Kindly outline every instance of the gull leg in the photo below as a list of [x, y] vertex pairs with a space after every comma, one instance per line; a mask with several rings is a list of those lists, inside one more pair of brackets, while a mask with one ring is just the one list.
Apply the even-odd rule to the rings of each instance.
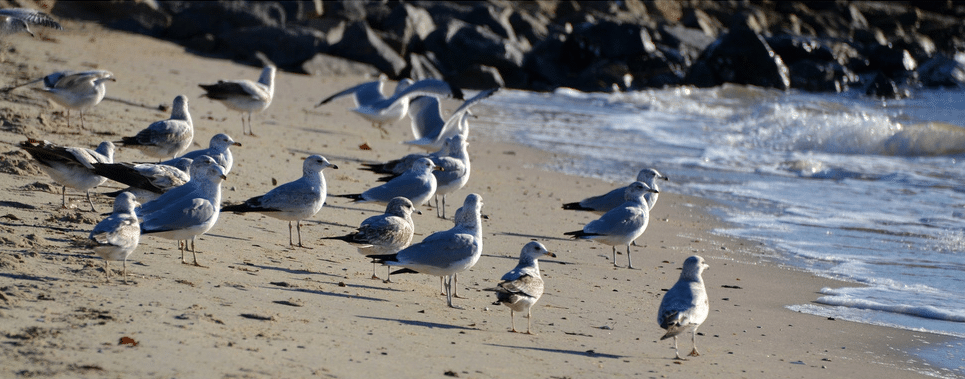
[[371, 279], [379, 279], [379, 278], [376, 273], [377, 271], [377, 264], [373, 262], [373, 273]]
[[292, 224], [290, 220], [289, 222], [289, 232], [290, 246], [294, 246], [294, 244], [292, 238]]
[[447, 276], [440, 276], [440, 288], [443, 295], [446, 295], [446, 287], [445, 282], [447, 278]]
[[299, 244], [297, 245], [300, 247], [304, 247], [302, 244], [301, 240], [300, 229], [300, 220], [296, 221], [296, 229], [297, 231]]
[[676, 360], [687, 360], [679, 356], [679, 351], [677, 343], [677, 337], [675, 336], [672, 338], [674, 339], [675, 357]]
[[90, 196], [90, 192], [88, 189], [86, 192], [87, 199], [89, 203], [91, 206], [92, 211], [96, 212], [96, 209], [94, 205]]
[[445, 215], [446, 207], [446, 195], [443, 195], [442, 198], [442, 204], [441, 208], [442, 216], [443, 219], [446, 219], [446, 213]]
[[512, 329], [511, 331], [515, 333], [519, 333], [518, 332], [515, 327], [515, 323], [514, 312], [512, 309], [510, 310], [511, 316]]
[[535, 334], [531, 332], [531, 308], [527, 310], [527, 334], [533, 335]]
[[194, 242], [196, 237], [192, 237], [192, 252], [194, 260], [194, 262], [193, 264], [198, 267], [205, 267], [200, 264], [197, 259], [196, 251]]
[[628, 264], [628, 268], [630, 269], [634, 269], [634, 267], [632, 265], [632, 261], [630, 253], [630, 246], [628, 243], [627, 248]]
[[436, 210], [437, 214], [437, 217], [441, 217], [441, 218], [445, 219], [445, 218], [444, 214], [440, 214], [439, 203], [439, 196], [437, 195], [434, 196]]
[[452, 303], [452, 291], [455, 274], [450, 276], [449, 277], [447, 289], [447, 298], [448, 306], [455, 309], [463, 309], [463, 308], [455, 306]]
[[616, 262], [616, 255], [615, 246], [611, 246], [612, 252], [612, 256], [613, 256], [612, 260], [614, 267], [619, 267]]
[[122, 273], [125, 285], [126, 284], [128, 284], [127, 278], [126, 267], [126, 257], [123, 261], [123, 268]]
[[70, 113], [68, 108], [67, 111], [67, 127], [70, 128]]
[[109, 266], [109, 262], [106, 258], [105, 261], [105, 268], [104, 268], [106, 276], [106, 282], [109, 283], [110, 281], [111, 272]]
[[66, 186], [62, 186], [62, 208], [67, 208], [66, 199]]
[[179, 240], [179, 246], [181, 253], [181, 260], [182, 264], [187, 264], [189, 263], [185, 261], [184, 254], [188, 246], [187, 240], [185, 240], [183, 246]]
[[700, 356], [700, 355], [696, 347], [696, 330], [695, 328], [692, 332], [692, 336], [693, 348], [691, 352], [690, 351], [689, 356]]
[[457, 281], [457, 274], [453, 274], [452, 276], [453, 282], [453, 296], [457, 298], [461, 298], [466, 299], [469, 298], [464, 296], [459, 296], [457, 292], [458, 292], [458, 286], [456, 285]]

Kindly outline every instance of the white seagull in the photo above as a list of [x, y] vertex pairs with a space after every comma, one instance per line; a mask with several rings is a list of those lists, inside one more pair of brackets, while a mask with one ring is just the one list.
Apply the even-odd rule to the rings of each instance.
[[138, 219], [135, 213], [135, 208], [139, 205], [136, 201], [133, 194], [125, 192], [116, 197], [113, 209], [113, 214], [96, 224], [88, 237], [93, 245], [93, 249], [98, 256], [105, 260], [105, 272], [107, 277], [111, 277], [111, 271], [109, 267], [109, 261], [123, 260], [123, 274], [124, 282], [127, 283], [126, 260], [139, 244], [140, 230]]
[[694, 255], [685, 260], [679, 279], [674, 285], [664, 296], [660, 305], [657, 317], [658, 325], [667, 331], [661, 340], [673, 337], [676, 359], [681, 359], [677, 345], [677, 336], [688, 331], [692, 332], [693, 349], [689, 355], [694, 356], [700, 355], [696, 347], [696, 330], [707, 318], [709, 311], [709, 302], [704, 283], [701, 275], [704, 270], [709, 268], [702, 257]]
[[[356, 246], [359, 253], [365, 256], [394, 254], [410, 245], [414, 232], [414, 223], [411, 217], [412, 212], [422, 213], [415, 209], [411, 201], [404, 197], [395, 197], [387, 204], [385, 213], [369, 217], [362, 222], [355, 232], [343, 236], [323, 237], [323, 239], [335, 239], [344, 241]], [[372, 279], [378, 279], [374, 264]], [[386, 282], [390, 281], [387, 274]]]
[[327, 194], [327, 188], [323, 172], [325, 168], [339, 169], [337, 165], [332, 164], [325, 158], [319, 155], [311, 155], [304, 160], [302, 177], [294, 181], [283, 184], [260, 196], [253, 197], [239, 204], [222, 207], [222, 212], [234, 212], [238, 213], [257, 212], [275, 218], [289, 222], [289, 232], [290, 246], [294, 246], [292, 238], [292, 221], [295, 221], [298, 235], [298, 246], [303, 248], [300, 232], [300, 221], [312, 217], [323, 207]]
[[401, 120], [407, 113], [411, 99], [421, 96], [427, 96], [447, 98], [451, 97], [462, 99], [462, 93], [460, 89], [438, 79], [426, 79], [414, 82], [407, 79], [399, 83], [393, 95], [387, 98], [382, 95], [382, 77], [379, 81], [364, 83], [344, 90], [332, 95], [318, 103], [316, 107], [326, 104], [336, 99], [352, 94], [357, 107], [351, 110], [368, 120], [381, 129], [383, 124]]
[[161, 159], [170, 158], [175, 158], [189, 147], [193, 141], [194, 131], [192, 120], [188, 108], [188, 99], [183, 95], [178, 95], [174, 100], [170, 119], [155, 122], [131, 137], [124, 137], [119, 141], [122, 145], [138, 148], [148, 156]]
[[518, 264], [514, 269], [503, 275], [495, 290], [497, 294], [497, 301], [492, 305], [504, 305], [510, 308], [512, 325], [512, 331], [516, 333], [514, 313], [526, 311], [527, 315], [527, 334], [532, 334], [531, 329], [531, 308], [539, 299], [544, 291], [544, 283], [541, 277], [537, 259], [543, 256], [556, 257], [554, 253], [549, 252], [541, 243], [533, 241], [528, 243], [522, 248]]
[[368, 189], [360, 194], [346, 194], [333, 196], [353, 199], [357, 202], [367, 202], [388, 203], [392, 198], [400, 196], [408, 198], [415, 205], [421, 205], [428, 201], [435, 193], [437, 186], [437, 181], [431, 171], [439, 169], [429, 158], [420, 158], [412, 167], [403, 174], [382, 185]]
[[93, 163], [112, 163], [115, 146], [109, 141], [104, 141], [94, 150], [77, 147], [61, 147], [48, 142], [29, 139], [19, 145], [24, 149], [39, 163], [39, 168], [46, 173], [56, 182], [62, 186], [62, 206], [66, 208], [66, 186], [85, 192], [92, 210], [96, 211], [90, 196], [90, 189], [104, 183], [107, 179], [94, 173]]
[[267, 65], [262, 71], [257, 82], [246, 80], [220, 80], [214, 84], [198, 84], [207, 92], [201, 96], [222, 102], [227, 108], [248, 114], [248, 126], [246, 131], [244, 113], [242, 116], [243, 135], [254, 135], [251, 125], [251, 113], [260, 112], [268, 108], [272, 101], [275, 85], [276, 66]]
[[186, 158], [179, 158], [172, 165], [144, 163], [138, 164], [124, 162], [120, 163], [94, 163], [94, 173], [104, 177], [129, 186], [128, 188], [115, 192], [105, 194], [114, 197], [124, 192], [131, 192], [139, 202], [146, 203], [155, 199], [172, 188], [178, 187], [186, 183], [190, 180], [189, 170], [193, 160]]
[[466, 199], [461, 211], [457, 211], [454, 227], [448, 230], [434, 233], [428, 236], [420, 242], [404, 249], [395, 254], [370, 256], [378, 262], [391, 266], [399, 266], [406, 268], [400, 272], [416, 272], [436, 276], [449, 277], [445, 287], [448, 306], [455, 308], [452, 304], [453, 278], [457, 273], [465, 271], [473, 267], [481, 255], [483, 247], [481, 219], [482, 199], [478, 194], [469, 194]]
[[70, 126], [70, 110], [79, 110], [82, 126], [84, 129], [84, 111], [100, 103], [106, 93], [106, 81], [117, 81], [110, 71], [102, 70], [93, 70], [91, 71], [75, 72], [67, 71], [50, 74], [43, 78], [44, 88], [34, 88], [54, 102], [67, 109], [67, 125]]
[[[594, 213], [603, 214], [625, 202], [624, 195], [627, 187], [620, 187], [609, 192], [603, 195], [587, 198], [577, 202], [563, 204], [563, 209], [589, 211]], [[650, 168], [640, 170], [635, 181], [646, 183], [652, 189], [659, 191], [657, 179], [670, 180], [667, 176], [660, 174], [657, 170]], [[658, 198], [659, 193], [652, 193], [647, 195], [647, 199], [648, 207], [652, 210]]]
[[[146, 214], [142, 213], [141, 234], [176, 240], [191, 240], [195, 266], [202, 267], [198, 262], [194, 245], [195, 238], [207, 232], [215, 225], [220, 213], [221, 192], [221, 184], [226, 178], [223, 168], [212, 161], [201, 169], [197, 166], [192, 166], [192, 179], [190, 183], [198, 182], [195, 191], [188, 195], [178, 198], [174, 201], [164, 203], [162, 208]], [[182, 247], [182, 263], [187, 263], [184, 259]], [[160, 198], [151, 203], [162, 202]]]
[[414, 139], [403, 143], [423, 148], [429, 151], [439, 150], [447, 139], [457, 134], [468, 134], [468, 118], [472, 115], [469, 111], [471, 107], [494, 94], [500, 88], [494, 88], [487, 90], [481, 91], [473, 97], [467, 100], [449, 116], [448, 120], [444, 120], [440, 103], [435, 97], [420, 97], [412, 101], [408, 113], [411, 120], [411, 127]]
[[625, 203], [609, 211], [599, 218], [585, 225], [582, 230], [564, 233], [566, 235], [571, 235], [576, 239], [589, 239], [612, 247], [613, 263], [616, 267], [616, 245], [627, 245], [628, 268], [633, 268], [630, 253], [630, 244], [645, 232], [649, 222], [649, 208], [644, 197], [648, 193], [659, 193], [642, 182], [635, 182], [627, 187], [625, 194]]
[[[233, 156], [230, 150], [230, 146], [237, 146], [241, 148], [242, 144], [235, 142], [229, 135], [222, 133], [214, 135], [210, 140], [208, 148], [191, 151], [182, 155], [181, 158], [197, 159], [202, 156], [208, 156], [214, 159], [224, 170], [226, 174], [230, 172], [233, 166]], [[160, 163], [172, 166], [176, 164], [178, 159], [172, 159]]]

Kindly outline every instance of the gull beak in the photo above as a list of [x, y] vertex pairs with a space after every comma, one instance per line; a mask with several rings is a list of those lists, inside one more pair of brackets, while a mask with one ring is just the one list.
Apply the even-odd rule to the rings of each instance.
[[415, 213], [419, 215], [422, 215], [423, 213], [419, 210], [414, 210], [414, 214]]
[[336, 165], [332, 164], [330, 167], [333, 169], [338, 169], [340, 168]]
[[666, 181], [669, 181], [669, 177], [667, 176], [663, 176], [660, 178]]
[[558, 256], [554, 253], [548, 251], [543, 255], [549, 256], [555, 258]]
[[220, 175], [221, 179], [225, 180], [226, 182], [227, 178], [226, 175]]
[[242, 145], [242, 144], [238, 142], [235, 142], [231, 145], [233, 146], [237, 146], [241, 147]]
[[443, 167], [438, 166], [434, 166], [432, 170], [439, 171], [445, 171]]

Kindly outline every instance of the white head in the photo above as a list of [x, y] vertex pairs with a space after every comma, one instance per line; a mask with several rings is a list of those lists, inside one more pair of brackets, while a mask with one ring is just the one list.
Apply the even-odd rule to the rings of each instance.
[[548, 251], [544, 245], [536, 241], [532, 241], [523, 246], [520, 255], [520, 261], [523, 262], [535, 261], [539, 258], [545, 256], [554, 257], [555, 259], [556, 254]]
[[463, 206], [458, 209], [457, 210], [454, 216], [454, 221], [456, 225], [460, 225], [468, 227], [474, 227], [478, 225], [481, 217], [481, 210], [483, 203], [480, 195], [473, 193], [466, 197]]
[[235, 141], [228, 135], [223, 133], [219, 133], [212, 137], [209, 143], [209, 147], [221, 151], [227, 150], [231, 146], [241, 146], [241, 144]]
[[407, 198], [403, 197], [396, 197], [392, 199], [387, 204], [385, 213], [405, 218], [407, 218], [414, 212], [421, 214], [421, 211], [415, 210], [413, 205], [411, 201]]
[[338, 166], [330, 163], [327, 159], [319, 155], [312, 155], [306, 158], [303, 164], [303, 173], [307, 174], [312, 173], [316, 173], [320, 172], [324, 169], [330, 167], [334, 169], [338, 169]]
[[702, 282], [701, 274], [705, 270], [709, 268], [702, 257], [695, 255], [687, 258], [683, 264], [680, 280]]
[[439, 168], [428, 158], [423, 157], [416, 160], [411, 167], [410, 170], [417, 172], [424, 172], [428, 173], [435, 169]]
[[113, 207], [113, 214], [129, 214], [134, 213], [136, 207], [140, 205], [136, 200], [135, 196], [129, 192], [123, 192], [116, 197]]
[[647, 168], [641, 170], [638, 174], [636, 180], [642, 182], [647, 183], [651, 188], [656, 188], [656, 179], [670, 180], [668, 177], [661, 174], [656, 170], [651, 168]]
[[629, 185], [625, 191], [625, 200], [630, 201], [639, 200], [640, 202], [644, 202], [644, 196], [648, 193], [659, 193], [659, 191], [651, 188], [646, 184], [642, 182], [638, 181]]

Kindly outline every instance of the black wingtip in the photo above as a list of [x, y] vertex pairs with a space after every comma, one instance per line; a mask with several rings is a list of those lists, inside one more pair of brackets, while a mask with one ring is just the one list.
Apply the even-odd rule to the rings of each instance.
[[330, 196], [345, 198], [352, 199], [355, 201], [360, 201], [364, 200], [364, 199], [361, 194], [335, 194]]
[[384, 254], [382, 255], [368, 255], [367, 257], [373, 260], [374, 263], [382, 263], [394, 261], [397, 261], [397, 254]]
[[568, 235], [575, 239], [579, 239], [583, 237], [595, 235], [590, 233], [586, 233], [582, 230], [576, 230], [578, 231], [565, 232], [564, 235]]
[[391, 272], [390, 275], [405, 274], [417, 274], [418, 272], [414, 270], [408, 268], [404, 268]]
[[464, 95], [460, 88], [450, 83], [449, 84], [453, 98], [457, 99], [458, 100], [464, 100]]

